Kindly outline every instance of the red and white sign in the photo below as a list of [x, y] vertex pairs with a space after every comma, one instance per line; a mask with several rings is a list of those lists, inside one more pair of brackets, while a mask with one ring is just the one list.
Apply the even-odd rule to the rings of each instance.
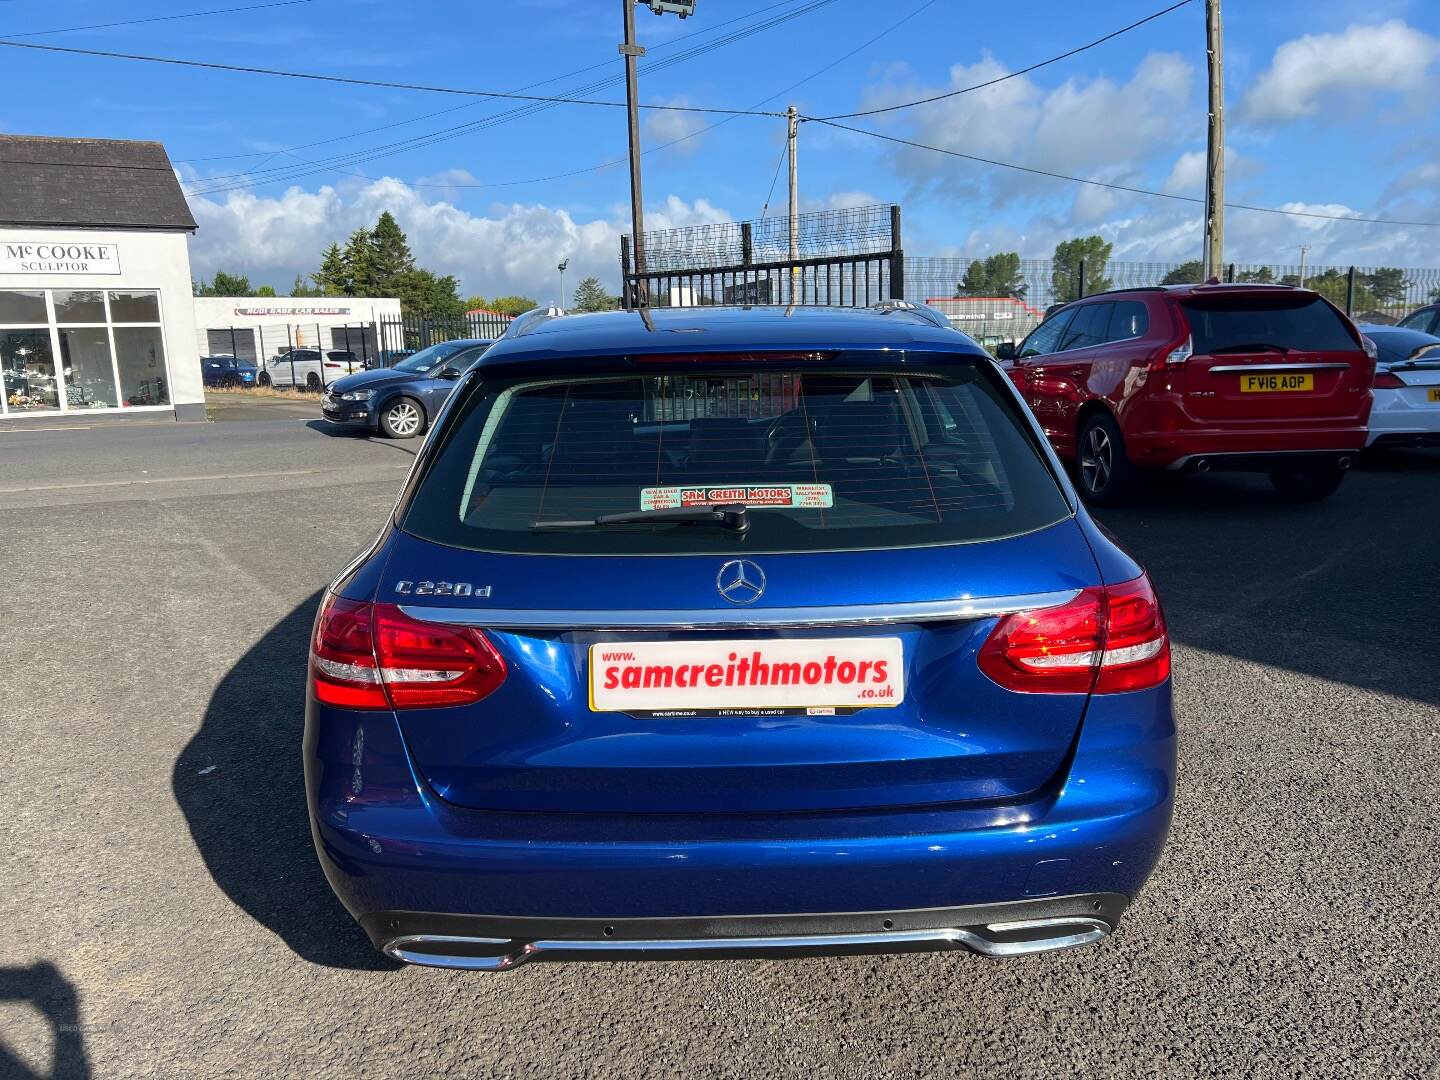
[[897, 706], [904, 697], [903, 644], [899, 637], [863, 637], [751, 641], [618, 642], [593, 645], [590, 650], [590, 709], [597, 711], [683, 714], [780, 710], [829, 714], [838, 709]]
[[830, 508], [833, 504], [832, 486], [828, 484], [810, 483], [783, 485], [713, 485], [701, 487], [653, 487], [641, 489], [641, 510], [666, 509], [741, 504], [750, 507]]

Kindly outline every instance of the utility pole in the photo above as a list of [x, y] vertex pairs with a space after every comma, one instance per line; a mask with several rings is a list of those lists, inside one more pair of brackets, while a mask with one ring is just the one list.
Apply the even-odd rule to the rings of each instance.
[[1221, 273], [1224, 263], [1225, 139], [1224, 126], [1223, 30], [1219, 0], [1206, 0], [1206, 29], [1209, 84], [1209, 102], [1205, 207], [1204, 276], [1206, 280]]
[[564, 278], [565, 272], [568, 267], [568, 257], [560, 262], [557, 267], [560, 283], [559, 298], [556, 306], [563, 309], [567, 306], [565, 297]]
[[1306, 274], [1306, 262], [1308, 253], [1310, 249], [1310, 245], [1306, 244], [1300, 246], [1299, 251], [1300, 255], [1299, 276], [1298, 287], [1303, 288], [1305, 284]]
[[791, 276], [791, 301], [794, 302], [796, 290], [800, 280], [799, 268], [793, 265], [799, 257], [798, 206], [798, 171], [797, 154], [798, 132], [798, 110], [793, 104], [787, 107], [788, 173], [788, 214], [789, 256], [792, 263]]
[[624, 41], [618, 49], [624, 57], [626, 81], [633, 246], [633, 261], [635, 276], [635, 307], [648, 307], [648, 285], [642, 277], [646, 267], [644, 241], [643, 202], [638, 105], [637, 59], [646, 51], [635, 42], [634, 0], [621, 0], [624, 19]]

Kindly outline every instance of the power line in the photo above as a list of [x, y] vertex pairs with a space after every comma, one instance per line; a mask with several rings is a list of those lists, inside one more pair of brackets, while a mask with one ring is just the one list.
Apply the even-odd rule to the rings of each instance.
[[[0, 46], [21, 49], [145, 62], [249, 74], [257, 74], [305, 80], [483, 98], [517, 100], [540, 103], [571, 104], [625, 108], [624, 102], [582, 98], [536, 95], [514, 92], [487, 91], [419, 84], [384, 81], [334, 75], [208, 62], [187, 59], [60, 46], [0, 39]], [[784, 114], [709, 107], [648, 104], [642, 103], [638, 107], [646, 110], [718, 115], [757, 115], [775, 117]]]
[[[172, 159], [177, 163], [190, 163], [258, 157], [269, 157], [342, 141], [399, 127], [434, 117], [475, 107], [477, 103], [469, 102], [463, 104], [362, 130], [277, 150], [224, 155], [215, 155], [183, 159]], [[697, 29], [650, 47], [650, 53], [658, 52], [697, 36], [712, 34], [719, 29], [775, 9], [776, 4], [765, 4], [742, 15]], [[520, 90], [526, 90], [620, 63], [614, 59], [609, 59], [524, 86]], [[794, 4], [800, 0], [782, 0]]]
[[[553, 107], [552, 103], [529, 103], [488, 117], [376, 147], [353, 151], [308, 162], [302, 161], [262, 171], [268, 175], [257, 177], [256, 169], [198, 180], [190, 193], [201, 195], [215, 194], [334, 171], [345, 172], [344, 165], [353, 165], [426, 147]], [[646, 66], [645, 71], [651, 73], [695, 58], [831, 4], [837, 0], [806, 0], [803, 6], [771, 17]], [[571, 95], [591, 92], [618, 82], [619, 76], [607, 77], [570, 91]], [[776, 113], [757, 113], [752, 110], [734, 110], [720, 125], [743, 115], [784, 115]], [[672, 145], [711, 129], [718, 124], [665, 144]], [[235, 178], [236, 183], [217, 186], [214, 182]], [[449, 188], [457, 185], [435, 185], [441, 188]], [[611, 163], [606, 162], [596, 168], [608, 167]], [[493, 186], [516, 186], [512, 183]], [[350, 174], [369, 180], [361, 174]], [[571, 173], [587, 172], [586, 168]], [[492, 185], [463, 185], [473, 187]]]
[[1001, 83], [1087, 51], [1189, 4], [1193, 0], [1180, 1], [1090, 42], [1021, 69], [974, 85], [906, 103], [855, 112], [812, 118], [826, 121], [858, 118], [888, 113], [951, 98]]
[[[925, 0], [917, 7], [885, 29], [818, 69], [754, 103], [753, 108], [757, 108], [813, 80], [884, 38], [939, 1]], [[521, 186], [548, 182], [612, 168], [625, 163], [625, 158], [615, 158], [597, 164], [539, 177], [479, 184], [428, 184], [407, 182], [409, 187], [445, 190], [469, 190]], [[728, 117], [695, 131], [649, 148], [642, 153], [647, 156], [715, 130], [733, 121], [737, 117]], [[192, 191], [198, 195], [211, 194], [259, 184], [244, 184], [224, 188]], [[335, 170], [372, 182], [375, 178], [341, 169]], [[779, 161], [784, 162], [784, 150]]]
[[263, 9], [311, 3], [315, 0], [273, 0], [273, 2], [221, 9], [156, 16], [152, 17], [28, 32], [0, 34], [0, 37], [13, 38], [24, 38], [99, 29], [103, 29], [224, 14], [245, 12]]
[[[1095, 180], [968, 154], [839, 123], [821, 117], [802, 117], [802, 119], [824, 124], [831, 127], [897, 144], [984, 164], [1070, 182], [1169, 200], [1204, 205], [1202, 198]], [[1337, 221], [1419, 227], [1440, 227], [1440, 222], [1417, 221], [1330, 214], [1226, 202], [1226, 208], [1288, 216]]]

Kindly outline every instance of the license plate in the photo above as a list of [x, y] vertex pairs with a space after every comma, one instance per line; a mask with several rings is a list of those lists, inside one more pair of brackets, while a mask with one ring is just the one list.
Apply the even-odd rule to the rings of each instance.
[[1435, 387], [1428, 390], [1428, 401], [1434, 403], [1440, 402], [1440, 387]]
[[865, 708], [897, 706], [904, 698], [903, 643], [897, 636], [752, 641], [617, 642], [592, 645], [589, 654], [589, 709], [652, 717], [771, 715], [841, 715]]
[[1314, 375], [1309, 373], [1300, 374], [1266, 373], [1267, 374], [1242, 375], [1240, 387], [1243, 392], [1314, 391]]

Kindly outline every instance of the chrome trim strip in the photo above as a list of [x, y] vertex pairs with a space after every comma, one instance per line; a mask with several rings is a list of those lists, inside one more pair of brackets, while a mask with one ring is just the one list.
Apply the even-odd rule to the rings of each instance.
[[1063, 605], [1078, 596], [1079, 589], [1001, 597], [962, 598], [931, 602], [762, 609], [734, 608], [615, 611], [492, 609], [400, 605], [401, 612], [420, 621], [505, 629], [649, 630], [730, 629], [791, 627], [870, 626], [985, 618]]
[[[963, 947], [989, 957], [1012, 957], [1056, 950], [1100, 941], [1112, 932], [1110, 924], [1100, 919], [1084, 917], [1061, 917], [987, 925], [984, 929], [996, 934], [1045, 929], [1068, 932], [1017, 941], [996, 941], [975, 929], [956, 927], [864, 933], [718, 938], [633, 940], [599, 939], [523, 941], [447, 935], [410, 934], [386, 942], [382, 951], [393, 959], [412, 964], [461, 970], [506, 971], [549, 953], [555, 958], [602, 958], [605, 954], [654, 955], [689, 952], [820, 951], [887, 946], [932, 948]], [[481, 956], [420, 951], [413, 946], [455, 945], [507, 948], [497, 955]]]
[[1309, 363], [1301, 362], [1278, 363], [1223, 365], [1212, 366], [1208, 370], [1212, 373], [1293, 372], [1302, 371], [1333, 370], [1349, 370], [1351, 365], [1341, 362]]
[[1288, 455], [1323, 456], [1332, 454], [1339, 455], [1357, 455], [1361, 452], [1353, 448], [1323, 449], [1311, 450], [1230, 451], [1211, 453], [1199, 453], [1183, 456], [1165, 467], [1168, 471], [1180, 470], [1191, 461], [1199, 459], [1220, 459], [1232, 457], [1264, 457]]

